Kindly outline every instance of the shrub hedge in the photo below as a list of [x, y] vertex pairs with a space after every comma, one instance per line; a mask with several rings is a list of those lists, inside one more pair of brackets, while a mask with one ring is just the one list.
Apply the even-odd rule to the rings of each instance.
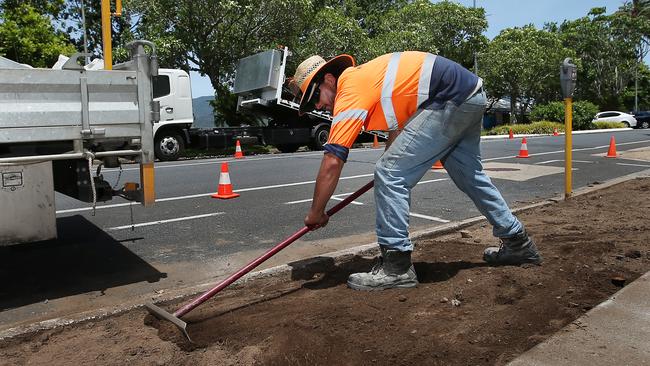
[[[512, 127], [512, 129], [514, 134], [553, 134], [555, 127], [561, 134], [565, 131], [563, 123], [548, 121], [533, 122], [535, 123], [525, 124], [503, 125], [497, 126], [491, 129], [482, 131], [482, 135], [507, 135]], [[616, 122], [597, 122], [590, 124], [596, 129], [625, 128], [624, 124]]]
[[527, 124], [500, 125], [488, 130], [483, 131], [483, 135], [507, 135], [512, 127], [512, 129], [514, 134], [552, 134], [557, 127], [558, 132], [564, 132], [564, 124], [550, 121], [541, 121]]
[[623, 123], [619, 122], [609, 122], [602, 121], [598, 122], [594, 122], [593, 124], [596, 130], [597, 129], [605, 129], [620, 128], [624, 128], [626, 127]]
[[[599, 110], [595, 104], [587, 101], [579, 101], [573, 103], [573, 121], [572, 125], [574, 130], [587, 130], [593, 128], [591, 121], [598, 112]], [[565, 117], [565, 110], [563, 102], [549, 102], [551, 103], [536, 105], [532, 110], [530, 116], [530, 120], [542, 120], [558, 122], [563, 122]]]

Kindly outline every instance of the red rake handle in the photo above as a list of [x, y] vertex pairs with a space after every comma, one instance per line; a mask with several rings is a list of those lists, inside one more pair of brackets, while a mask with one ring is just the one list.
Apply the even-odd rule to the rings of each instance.
[[[234, 282], [283, 249], [311, 230], [306, 226], [301, 229], [259, 257], [249, 263], [238, 271], [227, 278], [191, 302], [176, 311], [173, 315], [179, 318], [186, 314]], [[368, 183], [361, 188], [327, 211], [328, 216], [332, 216], [357, 198], [369, 190], [374, 187], [374, 180]]]

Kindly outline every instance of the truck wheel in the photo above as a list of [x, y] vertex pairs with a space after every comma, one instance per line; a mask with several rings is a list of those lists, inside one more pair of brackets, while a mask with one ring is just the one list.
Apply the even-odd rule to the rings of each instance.
[[276, 149], [277, 148], [283, 153], [292, 153], [297, 151], [300, 146], [299, 144], [279, 144], [281, 145], [276, 145]]
[[312, 150], [323, 150], [324, 145], [327, 143], [329, 136], [329, 131], [330, 131], [328, 126], [320, 126], [316, 131], [314, 135], [314, 138], [311, 143], [310, 146]]
[[172, 133], [163, 133], [156, 136], [154, 143], [154, 152], [156, 157], [161, 161], [173, 161], [178, 159], [180, 155], [184, 150], [184, 143], [182, 139], [179, 135]]

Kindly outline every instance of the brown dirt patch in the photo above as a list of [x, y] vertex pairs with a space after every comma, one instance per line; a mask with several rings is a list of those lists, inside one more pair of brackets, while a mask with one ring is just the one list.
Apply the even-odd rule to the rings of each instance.
[[[372, 258], [357, 257], [340, 265], [326, 260], [305, 270], [295, 270], [289, 278], [275, 277], [251, 281], [226, 290], [188, 316], [190, 334], [196, 344], [185, 343], [174, 330], [150, 317], [141, 309], [99, 321], [58, 328], [0, 342], [0, 364], [62, 365], [105, 365], [124, 364], [147, 365], [434, 365], [501, 365], [542, 341], [618, 290], [610, 279], [620, 275], [630, 282], [650, 269], [650, 234], [647, 223], [650, 213], [650, 179], [637, 179], [564, 202], [526, 212], [520, 216], [535, 239], [545, 259], [544, 266], [487, 268], [481, 261], [482, 247], [495, 242], [487, 225], [476, 225], [467, 229], [472, 237], [463, 239], [459, 233], [418, 241], [414, 258], [421, 285], [415, 289], [369, 293], [357, 292], [346, 288], [345, 281], [350, 272], [370, 269]], [[452, 305], [452, 300], [461, 301], [459, 306]], [[174, 304], [165, 308], [175, 309], [180, 305]]]

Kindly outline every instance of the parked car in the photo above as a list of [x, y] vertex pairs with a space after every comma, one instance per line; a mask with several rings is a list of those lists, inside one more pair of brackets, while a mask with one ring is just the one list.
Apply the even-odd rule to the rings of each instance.
[[606, 111], [597, 113], [592, 122], [619, 122], [625, 124], [628, 128], [630, 127], [635, 128], [637, 125], [637, 121], [633, 115], [622, 112], [616, 111]]
[[637, 127], [640, 128], [650, 128], [650, 111], [634, 111], [629, 113], [635, 117], [637, 121]]

